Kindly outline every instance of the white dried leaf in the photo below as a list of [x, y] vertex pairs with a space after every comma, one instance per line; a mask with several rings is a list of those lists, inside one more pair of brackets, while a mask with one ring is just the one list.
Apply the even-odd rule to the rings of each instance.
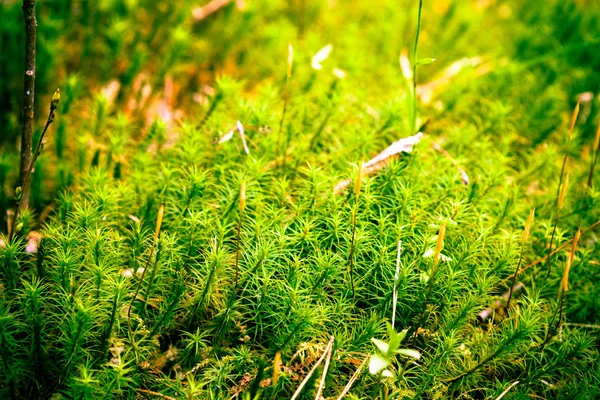
[[333, 51], [333, 47], [330, 43], [317, 52], [312, 58], [311, 63], [312, 68], [318, 70], [322, 69], [322, 67], [321, 63], [327, 59], [331, 53], [332, 49]]

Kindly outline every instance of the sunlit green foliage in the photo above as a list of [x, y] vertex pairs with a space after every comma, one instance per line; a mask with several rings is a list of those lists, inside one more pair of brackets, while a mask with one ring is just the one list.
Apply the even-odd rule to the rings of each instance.
[[[335, 340], [323, 396], [335, 399], [366, 356], [386, 352], [373, 346], [391, 343], [421, 358], [390, 357], [386, 376], [361, 372], [347, 398], [459, 398], [496, 398], [509, 388], [511, 398], [597, 398], [600, 394], [600, 281], [598, 229], [585, 230], [599, 220], [597, 184], [587, 187], [598, 119], [600, 68], [600, 8], [593, 1], [501, 2], [424, 1], [418, 58], [437, 60], [418, 66], [418, 124], [426, 135], [410, 155], [405, 153], [362, 181], [359, 196], [353, 189], [360, 165], [400, 138], [414, 135], [412, 81], [398, 59], [404, 53], [410, 66], [419, 1], [336, 2], [280, 1], [233, 2], [199, 22], [192, 18], [195, 2], [128, 1], [39, 2], [38, 106], [45, 109], [56, 86], [61, 86], [61, 105], [32, 179], [32, 212], [21, 215], [22, 232], [35, 227], [43, 236], [34, 250], [24, 234], [0, 247], [0, 398], [153, 398], [152, 392], [176, 398], [290, 398], [332, 336]], [[2, 4], [2, 75], [15, 79], [2, 81], [0, 157], [0, 209], [3, 219], [12, 203], [17, 171], [19, 65], [21, 15], [18, 3]], [[555, 219], [560, 168], [566, 150], [570, 180], [553, 247], [566, 246], [553, 256], [549, 278], [545, 261], [529, 266], [546, 255]], [[521, 232], [533, 207], [536, 213], [518, 281], [525, 287], [513, 295], [510, 309], [494, 306], [508, 290], [521, 253]], [[558, 291], [571, 240], [579, 226], [584, 232], [573, 262], [559, 328], [553, 335], [552, 316], [559, 310]], [[432, 261], [441, 221], [448, 222], [443, 249], [429, 296]], [[572, 145], [567, 148], [569, 120], [577, 100], [582, 100]], [[333, 48], [317, 70], [310, 64], [313, 56], [330, 43]], [[300, 398], [314, 398], [321, 376], [315, 373]], [[280, 350], [283, 364], [276, 384], [272, 385], [273, 361]], [[394, 331], [385, 328], [391, 317], [394, 284], [398, 290]], [[446, 82], [439, 77], [459, 60], [464, 67]], [[403, 243], [398, 280], [394, 280], [398, 239]], [[333, 192], [337, 183], [350, 177], [352, 184], [341, 195]], [[293, 47], [293, 69], [287, 84], [288, 42]], [[164, 204], [164, 217], [157, 233], [157, 218]], [[491, 306], [493, 310], [485, 320], [478, 315]], [[243, 126], [246, 151], [236, 121]]]

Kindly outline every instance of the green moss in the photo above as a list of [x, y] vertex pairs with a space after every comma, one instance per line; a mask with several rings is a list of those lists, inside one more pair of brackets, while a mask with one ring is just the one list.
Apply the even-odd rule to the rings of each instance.
[[[591, 50], [600, 37], [596, 4], [493, 2], [481, 9], [468, 2], [424, 2], [418, 57], [436, 57], [435, 63], [419, 66], [418, 84], [434, 81], [456, 60], [476, 56], [428, 101], [422, 91], [415, 120], [426, 134], [411, 154], [402, 154], [380, 170], [363, 178], [359, 196], [353, 189], [358, 166], [401, 138], [414, 134], [412, 83], [397, 65], [400, 52], [413, 46], [418, 2], [393, 3], [248, 2], [245, 11], [232, 4], [197, 23], [190, 18], [193, 2], [161, 3], [146, 1], [87, 3], [73, 17], [60, 1], [38, 9], [42, 54], [52, 55], [52, 68], [39, 78], [37, 97], [39, 105], [63, 80], [61, 102], [44, 151], [32, 181], [33, 212], [22, 214], [22, 228], [16, 240], [0, 248], [0, 398], [147, 398], [154, 392], [177, 398], [290, 398], [325, 349], [330, 336], [336, 337], [323, 396], [336, 399], [360, 363], [376, 350], [370, 339], [390, 340], [385, 323], [391, 321], [393, 290], [397, 287], [395, 330], [409, 329], [402, 346], [421, 353], [418, 360], [390, 356], [392, 378], [361, 372], [347, 398], [459, 397], [496, 398], [507, 389], [514, 398], [594, 398], [598, 396], [600, 306], [597, 227], [585, 232], [574, 258], [559, 333], [547, 339], [571, 238], [599, 220], [597, 192], [586, 186], [593, 157], [592, 145], [598, 121], [598, 56]], [[548, 279], [546, 262], [531, 263], [546, 256], [556, 214], [556, 194], [570, 117], [578, 93], [589, 90], [597, 97], [582, 103], [566, 167], [571, 179], [553, 246], [567, 245], [555, 255]], [[0, 169], [0, 212], [9, 209], [17, 171], [16, 126], [8, 123]], [[482, 322], [478, 313], [495, 304], [508, 289], [522, 250], [526, 270], [517, 277], [524, 289], [513, 294], [510, 310], [500, 307]], [[17, 38], [16, 5], [6, 5], [1, 37]], [[448, 224], [444, 244], [429, 295], [433, 258], [442, 219]], [[319, 71], [311, 67], [311, 56], [330, 42], [334, 48]], [[43, 234], [36, 253], [27, 252], [24, 232], [34, 228]], [[319, 367], [300, 397], [313, 398], [323, 370]], [[276, 353], [281, 351], [283, 368], [276, 384], [269, 383]], [[528, 243], [519, 241], [528, 215], [537, 208]], [[288, 41], [295, 52], [291, 79], [286, 78]], [[335, 195], [334, 186], [350, 177], [348, 190]], [[164, 218], [158, 235], [155, 223], [164, 204]], [[235, 121], [244, 126], [246, 152]], [[396, 279], [398, 240], [403, 248]], [[109, 87], [115, 78], [120, 89], [111, 95]], [[17, 107], [1, 103], [14, 118]], [[344, 69], [346, 78], [334, 75], [333, 68]], [[10, 77], [21, 73], [10, 64]], [[231, 139], [218, 143], [233, 128]]]

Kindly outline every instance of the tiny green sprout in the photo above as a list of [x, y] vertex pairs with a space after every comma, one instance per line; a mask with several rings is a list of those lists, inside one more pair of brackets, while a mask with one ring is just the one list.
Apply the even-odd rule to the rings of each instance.
[[50, 108], [52, 111], [56, 109], [57, 108], [60, 101], [60, 88], [58, 88], [54, 93], [51, 100]]
[[375, 338], [370, 339], [380, 352], [373, 354], [372, 355], [369, 362], [369, 371], [372, 375], [376, 375], [380, 374], [384, 377], [392, 377], [393, 375], [389, 368], [393, 364], [395, 356], [399, 355], [416, 359], [420, 359], [420, 353], [416, 350], [400, 348], [400, 345], [407, 335], [408, 330], [406, 329], [400, 332], [396, 332], [394, 328], [388, 323], [389, 338], [390, 336], [389, 343]]
[[431, 64], [437, 60], [434, 58], [421, 58], [423, 59], [419, 59], [416, 63], [417, 67], [419, 65], [426, 65]]

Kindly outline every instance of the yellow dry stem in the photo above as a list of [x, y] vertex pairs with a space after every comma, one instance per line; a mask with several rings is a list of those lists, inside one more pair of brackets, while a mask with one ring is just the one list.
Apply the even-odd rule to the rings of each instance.
[[569, 182], [569, 175], [568, 173], [565, 177], [561, 190], [560, 197], [559, 195], [558, 208], [559, 210], [562, 209], [565, 196], [566, 196], [567, 189]]
[[437, 264], [439, 260], [441, 252], [443, 248], [444, 244], [444, 239], [446, 231], [446, 221], [444, 220], [441, 226], [439, 231], [437, 243], [434, 256], [434, 263]]
[[579, 228], [575, 235], [574, 240], [573, 238], [573, 243], [570, 254], [567, 258], [563, 275], [561, 282], [561, 286], [564, 292], [568, 291], [568, 278], [570, 270], [574, 257], [581, 234], [581, 229]]
[[273, 364], [273, 366], [272, 385], [274, 386], [276, 385], [279, 378], [282, 361], [281, 358], [281, 351], [277, 351], [275, 357]]
[[357, 178], [355, 184], [355, 192], [357, 199], [359, 195], [361, 187], [361, 183], [363, 175], [364, 165], [364, 161], [361, 161], [358, 172]]
[[240, 186], [240, 211], [244, 211], [246, 204], [246, 182], [244, 178]]
[[569, 131], [569, 140], [572, 140], [572, 136], [574, 128], [579, 112], [580, 106], [580, 102], [578, 101], [572, 115]]
[[597, 151], [598, 151], [599, 146], [600, 142], [600, 122], [599, 122], [596, 133], [594, 144], [594, 150]]
[[287, 68], [287, 79], [289, 80], [291, 78], [293, 61], [293, 48], [291, 43], [289, 43], [288, 45], [288, 49]]
[[162, 205], [161, 205], [158, 212], [158, 216], [156, 226], [154, 237], [154, 242], [155, 240], [155, 243], [159, 236], [163, 219], [164, 213], [164, 208], [165, 208], [164, 204]]
[[531, 227], [535, 212], [535, 208], [533, 208], [530, 213], [527, 219], [526, 223], [522, 236], [521, 240], [521, 244], [524, 245], [527, 243], [529, 236]]

